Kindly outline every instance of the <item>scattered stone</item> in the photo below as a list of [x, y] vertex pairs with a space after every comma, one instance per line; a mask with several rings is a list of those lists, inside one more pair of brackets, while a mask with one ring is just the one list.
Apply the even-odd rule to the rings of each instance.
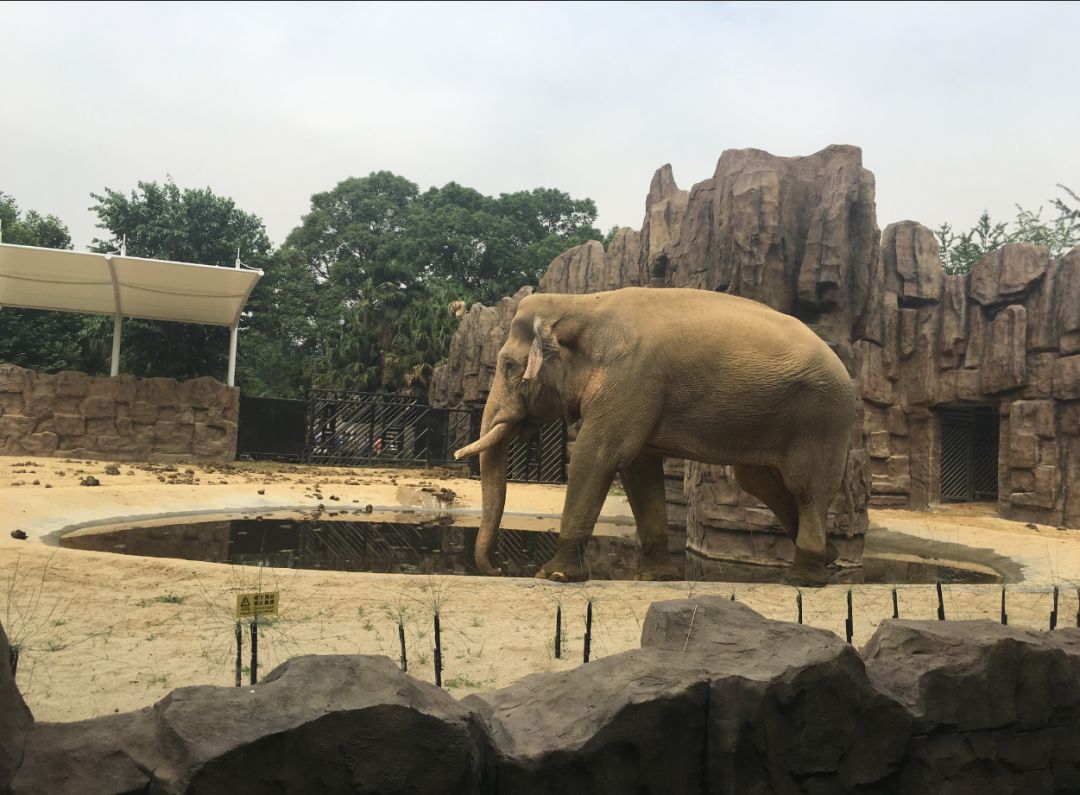
[[329, 499], [333, 501], [339, 501], [339, 497], [335, 495], [331, 495], [330, 494]]
[[260, 495], [264, 495], [265, 493], [265, 489], [260, 489], [256, 492]]
[[111, 465], [106, 466], [104, 472], [108, 475], [120, 475], [120, 470], [118, 466], [114, 464], [109, 464]]
[[367, 504], [364, 509], [365, 514], [369, 514], [373, 513], [373, 505], [369, 504]]
[[32, 481], [32, 485], [40, 485], [40, 480], [38, 479], [36, 479]]
[[12, 530], [10, 534], [12, 538], [19, 540], [26, 540], [28, 537], [24, 530], [16, 529]]
[[1035, 524], [1030, 522], [1025, 524], [1026, 528], [1034, 530], [1038, 530], [1038, 526]]
[[80, 486], [99, 486], [100, 482], [97, 478], [91, 475], [88, 475], [80, 480]]

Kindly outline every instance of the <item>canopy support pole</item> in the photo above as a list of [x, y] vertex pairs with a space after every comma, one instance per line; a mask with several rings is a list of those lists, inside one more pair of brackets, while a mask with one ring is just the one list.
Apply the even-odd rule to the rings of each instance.
[[[119, 374], [122, 321], [123, 317], [117, 277], [111, 254], [106, 254], [105, 257], [113, 287], [115, 309], [110, 374], [113, 378]], [[126, 235], [121, 248], [122, 255], [126, 253]]]
[[230, 333], [227, 379], [227, 386], [234, 386], [235, 377], [237, 346], [238, 330], [238, 324], [231, 326]]
[[114, 317], [114, 324], [112, 344], [111, 363], [110, 375], [115, 377], [119, 374], [119, 370], [121, 343], [122, 315], [118, 312]]

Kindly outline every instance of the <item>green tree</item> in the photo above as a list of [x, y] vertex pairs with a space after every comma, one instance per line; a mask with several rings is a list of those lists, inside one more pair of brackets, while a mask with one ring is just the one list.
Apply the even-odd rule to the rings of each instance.
[[1079, 204], [1075, 208], [1059, 197], [1051, 200], [1050, 204], [1058, 212], [1055, 218], [1043, 221], [1043, 206], [1032, 212], [1017, 204], [1017, 215], [1012, 223], [993, 223], [985, 209], [974, 227], [967, 232], [955, 233], [949, 224], [943, 223], [935, 233], [938, 240], [943, 268], [947, 274], [962, 274], [968, 272], [982, 256], [1010, 242], [1026, 242], [1047, 246], [1053, 259], [1060, 257], [1080, 242], [1080, 196], [1064, 185], [1057, 185], [1071, 199]]
[[[93, 241], [98, 251], [118, 250], [125, 239], [128, 255], [232, 267], [238, 252], [246, 265], [262, 268], [265, 274], [253, 292], [241, 324], [238, 369], [241, 387], [257, 393], [282, 392], [294, 394], [302, 389], [301, 367], [290, 366], [294, 353], [307, 345], [306, 328], [312, 313], [310, 303], [313, 287], [306, 268], [298, 268], [295, 258], [271, 256], [271, 245], [261, 219], [238, 208], [232, 199], [214, 194], [210, 189], [181, 189], [170, 179], [164, 183], [142, 182], [129, 194], [108, 188], [101, 194], [91, 194], [97, 203], [92, 207], [108, 237]], [[136, 375], [187, 378], [203, 375], [224, 376], [227, 363], [229, 329], [202, 325], [135, 320], [127, 320], [123, 329], [122, 370]], [[94, 331], [101, 340], [111, 334], [111, 323], [99, 321]]]
[[[0, 361], [14, 364], [43, 372], [56, 372], [68, 369], [83, 369], [96, 373], [108, 364], [93, 357], [91, 348], [83, 342], [83, 317], [78, 314], [0, 307]], [[30, 210], [22, 215], [14, 198], [0, 191], [0, 226], [3, 242], [19, 245], [64, 249], [72, 248], [69, 230], [57, 217]]]
[[342, 181], [332, 190], [314, 195], [311, 210], [288, 238], [284, 248], [305, 260], [318, 284], [316, 323], [322, 341], [312, 377], [317, 384], [341, 388], [424, 393], [434, 366], [445, 357], [456, 321], [446, 309], [452, 300], [490, 302], [538, 280], [552, 259], [567, 248], [602, 235], [593, 226], [596, 207], [590, 199], [576, 200], [559, 190], [539, 189], [490, 197], [455, 182], [420, 193], [413, 182], [385, 171]]

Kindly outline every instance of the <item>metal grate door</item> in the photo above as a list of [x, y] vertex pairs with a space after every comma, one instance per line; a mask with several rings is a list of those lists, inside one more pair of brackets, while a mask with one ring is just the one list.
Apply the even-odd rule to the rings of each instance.
[[995, 407], [979, 406], [941, 409], [941, 449], [940, 476], [942, 500], [966, 502], [997, 499], [998, 449], [998, 415]]

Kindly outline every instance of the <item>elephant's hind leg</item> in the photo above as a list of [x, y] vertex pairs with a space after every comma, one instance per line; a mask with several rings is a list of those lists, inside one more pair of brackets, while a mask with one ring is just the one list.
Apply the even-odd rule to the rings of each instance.
[[799, 509], [795, 498], [785, 485], [778, 471], [774, 467], [755, 465], [737, 465], [733, 467], [736, 480], [743, 489], [763, 502], [777, 517], [786, 533], [794, 544], [797, 540], [799, 529]]
[[831, 499], [835, 495], [843, 475], [844, 459], [829, 460], [824, 456], [807, 456], [795, 466], [782, 473], [785, 483], [795, 499], [798, 509], [798, 533], [794, 563], [794, 567], [799, 574], [813, 581], [824, 582], [828, 576], [828, 566], [837, 556], [837, 549], [827, 539], [827, 512]]
[[667, 527], [667, 510], [662, 457], [642, 451], [631, 463], [619, 470], [636, 523], [641, 546], [641, 557], [635, 579], [640, 580], [674, 580], [680, 577], [677, 565], [672, 561], [668, 550]]

